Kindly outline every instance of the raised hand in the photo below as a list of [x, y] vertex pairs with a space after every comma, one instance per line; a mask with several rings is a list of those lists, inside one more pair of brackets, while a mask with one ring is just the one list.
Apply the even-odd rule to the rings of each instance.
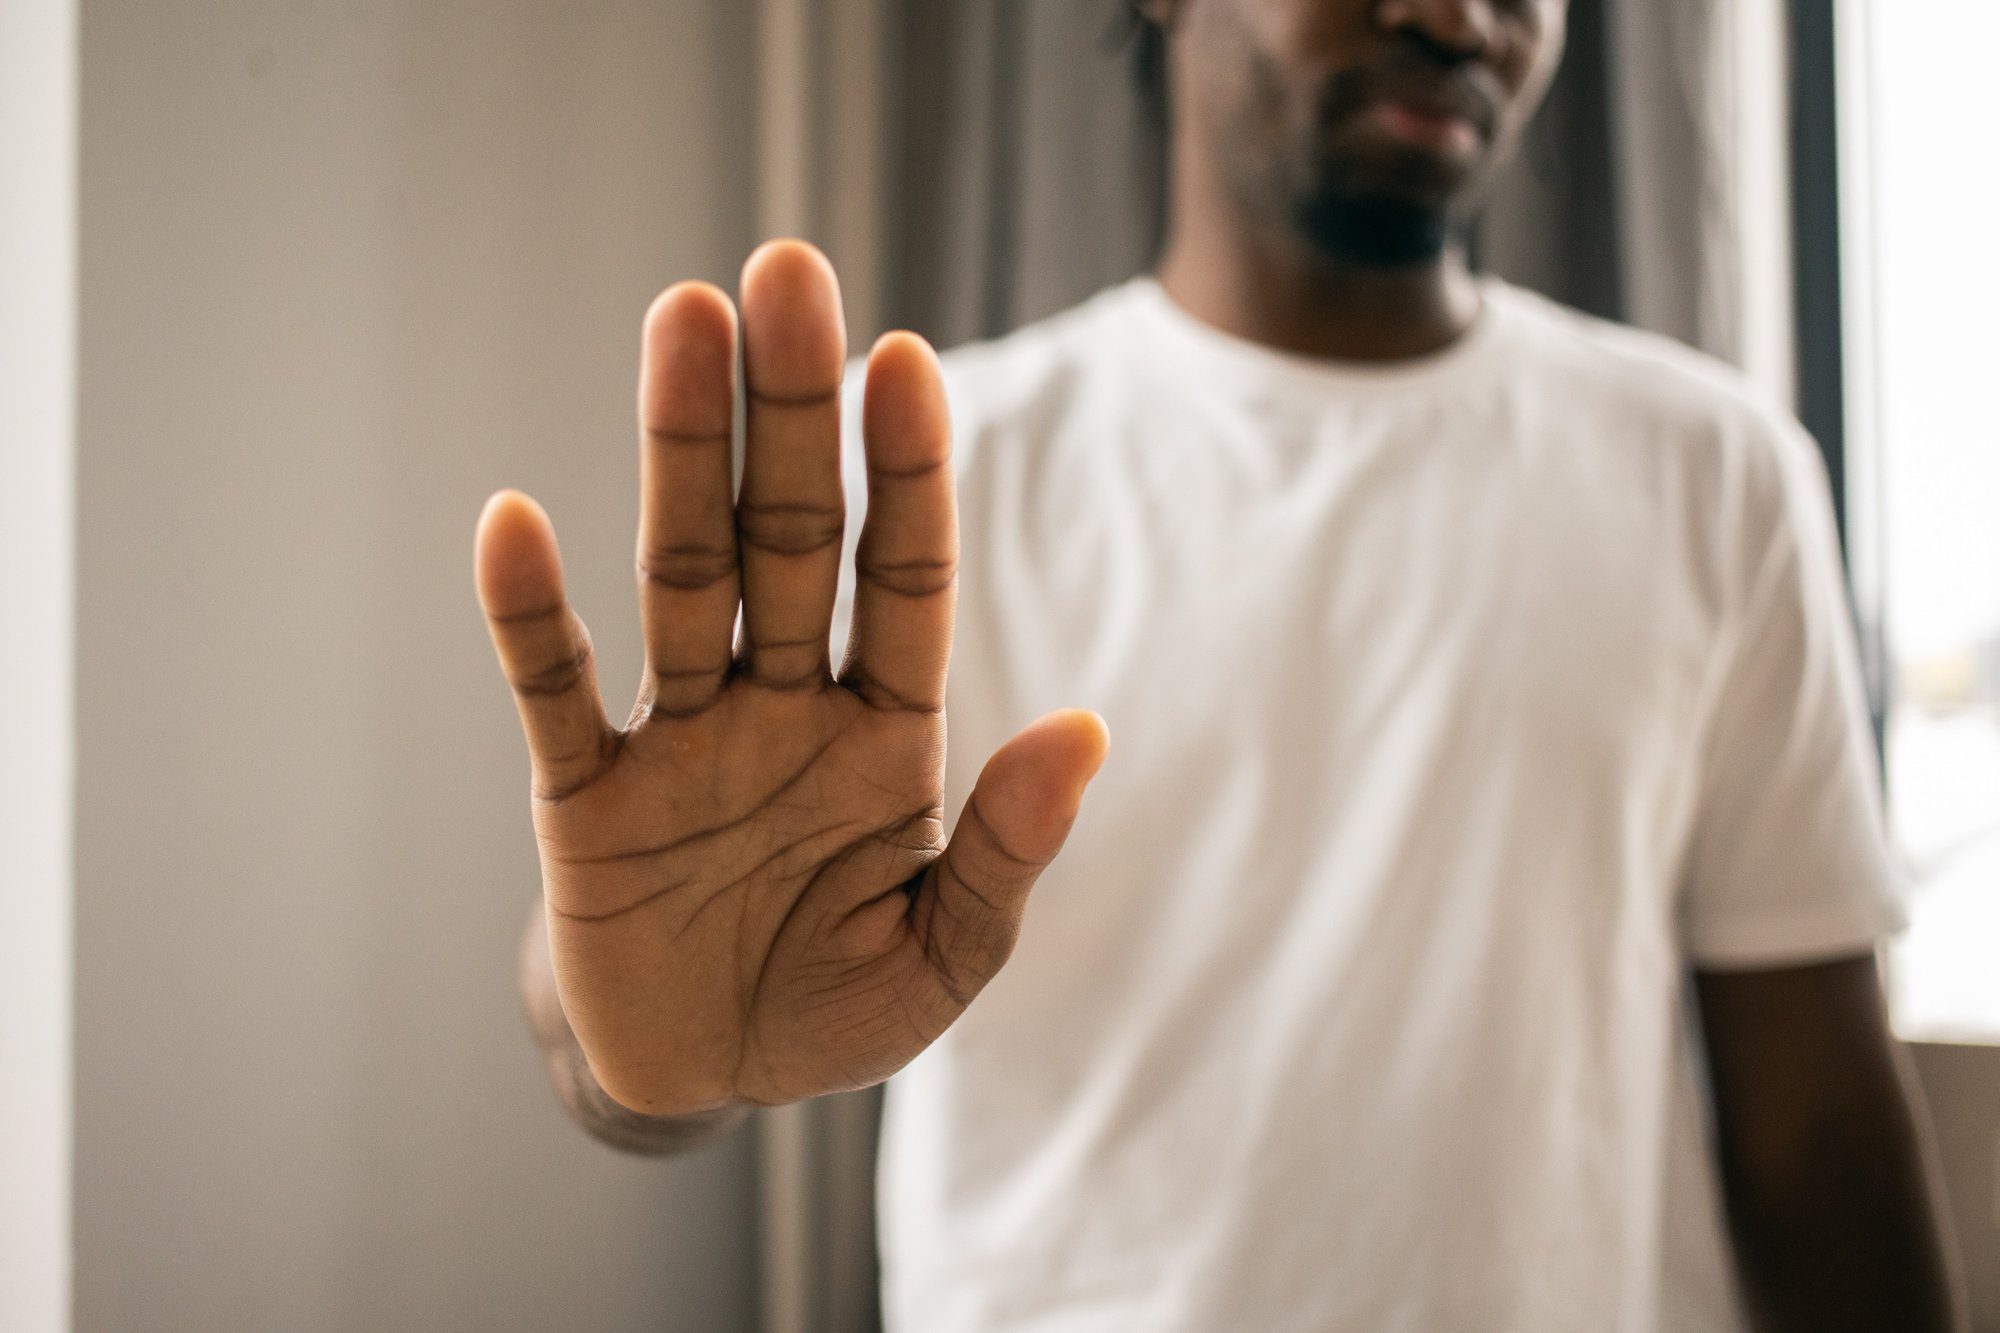
[[858, 549], [850, 651], [837, 679], [827, 655], [844, 520], [839, 464], [839, 384], [846, 352], [838, 290], [826, 259], [802, 242], [771, 242], [752, 255], [741, 278], [747, 445], [741, 494], [731, 497], [730, 435], [737, 325], [728, 297], [712, 286], [685, 282], [662, 293], [645, 315], [639, 390], [640, 502], [638, 577], [647, 670], [630, 722], [614, 729], [603, 712], [587, 630], [566, 602], [554, 533], [542, 508], [517, 491], [495, 494], [479, 519], [475, 558], [477, 591], [527, 736], [551, 957], [562, 1006], [597, 1082], [621, 1105], [651, 1115], [682, 1115], [742, 1104], [774, 1104], [880, 1082], [948, 1027], [1010, 954], [1030, 885], [1059, 850], [1107, 741], [1096, 715], [1066, 710], [1035, 721], [988, 759], [948, 844], [943, 839], [944, 696], [958, 556], [947, 412], [934, 353], [914, 334], [885, 335], [868, 358], [862, 417], [870, 502]]

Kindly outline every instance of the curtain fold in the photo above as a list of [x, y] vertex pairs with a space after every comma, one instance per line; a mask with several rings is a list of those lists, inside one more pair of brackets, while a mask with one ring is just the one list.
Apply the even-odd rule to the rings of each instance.
[[881, 1095], [877, 1088], [761, 1111], [757, 1119], [761, 1253], [759, 1259], [761, 1330], [765, 1333], [872, 1333], [880, 1327], [874, 1224], [874, 1164]]
[[1481, 220], [1478, 242], [1487, 268], [1585, 310], [1659, 332], [1732, 361], [1742, 357], [1741, 257], [1744, 223], [1739, 189], [1740, 71], [1731, 42], [1731, 0], [1689, 0], [1666, 6], [1644, 0], [1580, 0], [1571, 7], [1570, 48], [1547, 105]]
[[887, 306], [893, 321], [915, 328], [943, 346], [995, 335], [1054, 312], [1149, 265], [1157, 245], [1162, 211], [1163, 151], [1137, 97], [1128, 50], [1125, 0], [892, 0], [889, 118], [891, 153], [883, 220], [891, 254]]
[[[845, 273], [842, 250], [866, 250], [864, 307], [888, 326], [912, 327], [943, 347], [1007, 332], [1151, 266], [1161, 235], [1165, 148], [1136, 95], [1130, 51], [1121, 44], [1128, 0], [871, 0], [870, 20], [880, 38], [873, 140], [857, 155], [855, 114], [819, 118], [809, 191], [840, 196], [842, 224], [821, 238]], [[1738, 37], [1745, 9], [1773, 12], [1774, 0], [1572, 0], [1566, 61], [1515, 165], [1498, 185], [1474, 233], [1479, 265], [1584, 310], [1665, 333], [1729, 360], [1745, 359], [1744, 284], [1743, 97], [1746, 73], [1780, 88], [1782, 66], [1745, 71]], [[873, 1223], [873, 1153], [881, 1095], [873, 1089], [760, 1116], [765, 1252], [762, 1257], [765, 1333], [858, 1333], [879, 1327]], [[842, 104], [840, 43], [820, 41], [815, 98]], [[787, 12], [806, 4], [824, 31], [854, 12], [829, 0], [780, 0]], [[879, 330], [856, 328], [856, 346]]]

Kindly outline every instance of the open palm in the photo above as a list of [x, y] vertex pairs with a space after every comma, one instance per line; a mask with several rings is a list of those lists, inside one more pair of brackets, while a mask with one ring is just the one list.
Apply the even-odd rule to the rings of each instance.
[[988, 760], [947, 845], [943, 835], [944, 688], [953, 619], [957, 542], [947, 414], [934, 354], [913, 334], [886, 335], [869, 357], [862, 418], [870, 502], [857, 553], [851, 648], [836, 678], [827, 653], [844, 522], [839, 463], [839, 384], [845, 353], [838, 289], [826, 260], [801, 242], [774, 242], [750, 257], [742, 281], [746, 453], [740, 494], [732, 494], [730, 441], [738, 321], [726, 295], [705, 283], [677, 284], [653, 302], [644, 324], [639, 396], [641, 503], [637, 572], [648, 669], [631, 721], [614, 729], [602, 710], [587, 631], [565, 600], [554, 533], [542, 509], [517, 491], [496, 494], [479, 520], [477, 590], [528, 739], [552, 963], [563, 1008], [599, 1084], [622, 1105], [653, 1115], [686, 1114], [734, 1104], [775, 1104], [881, 1081], [937, 1038], [1007, 958], [1032, 881], [1058, 851], [1106, 745], [1101, 722], [1091, 713], [1057, 712], [1031, 725]]

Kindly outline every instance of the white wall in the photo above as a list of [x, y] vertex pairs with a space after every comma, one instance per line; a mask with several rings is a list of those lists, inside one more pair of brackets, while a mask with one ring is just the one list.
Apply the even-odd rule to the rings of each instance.
[[0, 1328], [23, 1333], [53, 1333], [67, 1324], [69, 1300], [70, 1162], [71, 902], [74, 386], [75, 5], [57, 0], [32, 5], [8, 0], [0, 5], [0, 944]]
[[755, 1292], [748, 1136], [676, 1163], [642, 1164], [591, 1145], [562, 1118], [531, 1053], [512, 987], [513, 944], [536, 886], [522, 744], [471, 595], [469, 539], [482, 498], [500, 484], [524, 486], [551, 508], [617, 711], [640, 672], [630, 570], [635, 505], [632, 406], [639, 316], [657, 288], [683, 275], [729, 280], [754, 237], [753, 11], [739, 0], [427, 1], [87, 0], [81, 26], [81, 109], [76, 1156], [76, 1326], [94, 1329], [701, 1329], [747, 1328]]

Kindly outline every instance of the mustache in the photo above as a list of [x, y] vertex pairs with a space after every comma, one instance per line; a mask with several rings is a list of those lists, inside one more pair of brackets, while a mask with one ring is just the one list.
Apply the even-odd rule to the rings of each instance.
[[1496, 77], [1482, 66], [1470, 63], [1449, 69], [1417, 52], [1402, 51], [1367, 65], [1341, 70], [1326, 80], [1319, 91], [1316, 108], [1321, 124], [1329, 124], [1352, 115], [1379, 101], [1395, 100], [1432, 113], [1460, 116], [1473, 125], [1483, 139], [1490, 140], [1498, 128], [1502, 98]]

